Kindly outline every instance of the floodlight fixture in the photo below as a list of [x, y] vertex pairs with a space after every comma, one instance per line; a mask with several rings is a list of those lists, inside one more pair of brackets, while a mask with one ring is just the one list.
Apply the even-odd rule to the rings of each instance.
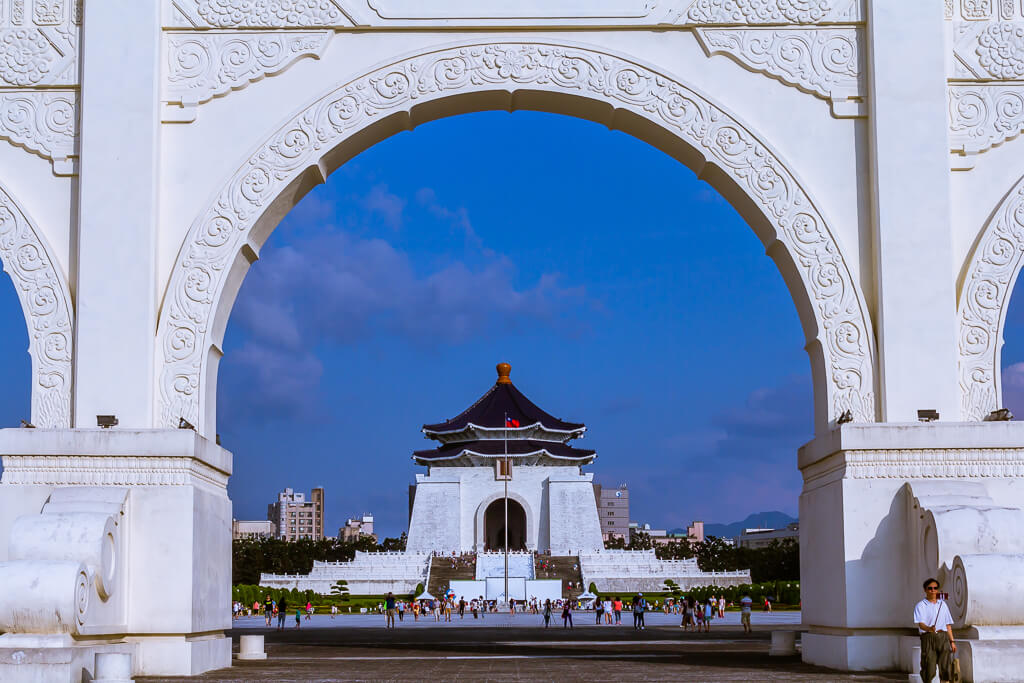
[[35, 425], [21, 418], [20, 422], [20, 426], [23, 428], [35, 428]]
[[1009, 421], [1013, 420], [1014, 416], [1008, 408], [1002, 408], [991, 411], [988, 415], [984, 417], [983, 421], [993, 422], [1000, 421]]
[[923, 410], [918, 410], [917, 413], [918, 421], [923, 422], [931, 422], [939, 420], [940, 415], [938, 411], [933, 409], [927, 409]]
[[853, 415], [851, 410], [847, 409], [837, 418], [836, 423], [840, 425], [853, 422]]
[[111, 427], [119, 425], [118, 418], [114, 415], [96, 415], [97, 425], [101, 428], [107, 429]]
[[183, 417], [179, 417], [179, 421], [178, 426], [179, 429], [184, 429], [195, 430], [195, 427], [188, 421]]

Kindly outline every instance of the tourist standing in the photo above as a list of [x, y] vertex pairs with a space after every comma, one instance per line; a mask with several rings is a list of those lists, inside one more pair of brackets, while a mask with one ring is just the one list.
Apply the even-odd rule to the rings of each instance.
[[570, 629], [573, 628], [572, 617], [572, 600], [565, 600], [563, 606], [562, 616], [563, 620], [563, 629], [567, 624]]
[[472, 599], [470, 602], [470, 608], [473, 618], [476, 619], [478, 618], [478, 604], [476, 599]]
[[939, 582], [932, 577], [922, 583], [926, 597], [915, 606], [913, 618], [919, 632], [921, 650], [920, 663], [920, 676], [925, 683], [929, 683], [935, 678], [937, 668], [940, 680], [947, 681], [952, 680], [952, 656], [957, 650], [952, 627], [953, 621], [945, 601], [939, 599]]
[[634, 630], [644, 630], [644, 612], [647, 605], [642, 593], [638, 593], [634, 599], [632, 608], [634, 620]]
[[287, 599], [282, 595], [281, 601], [277, 604], [278, 616], [278, 630], [284, 630], [287, 611]]
[[294, 628], [299, 629], [301, 625], [301, 618], [302, 612], [301, 607], [296, 607], [295, 621], [296, 623]]
[[749, 633], [752, 632], [751, 618], [752, 608], [752, 600], [749, 595], [745, 595], [740, 601], [741, 611], [741, 621], [745, 633]]
[[337, 605], [332, 605], [331, 610], [331, 619], [334, 620], [338, 612], [338, 608]]
[[602, 621], [602, 618], [604, 610], [604, 603], [598, 597], [594, 602], [595, 607], [596, 625], [600, 625]]
[[386, 623], [386, 628], [395, 628], [396, 624], [395, 621], [396, 611], [396, 600], [393, 592], [389, 591], [385, 599]]
[[614, 616], [616, 625], [621, 625], [622, 600], [620, 596], [616, 596], [613, 602]]
[[266, 624], [267, 627], [270, 627], [272, 618], [273, 610], [273, 603], [272, 599], [269, 594], [265, 595], [264, 602], [264, 612]]
[[719, 618], [724, 618], [725, 616], [726, 600], [724, 594], [719, 597], [718, 602], [718, 614]]
[[605, 615], [605, 623], [609, 625], [613, 624], [612, 619], [613, 605], [611, 599], [606, 599], [603, 604]]
[[461, 619], [463, 619], [465, 614], [466, 604], [464, 597], [460, 596], [458, 606], [458, 612]]
[[313, 613], [313, 607], [311, 602], [307, 600], [306, 609], [306, 621], [310, 620]]
[[552, 607], [551, 600], [547, 599], [544, 606], [543, 613], [544, 624], [545, 628], [548, 628], [552, 613]]
[[688, 631], [692, 625], [693, 613], [692, 598], [683, 598], [681, 601], [682, 614], [681, 625], [684, 629], [684, 631]]
[[715, 614], [715, 601], [713, 597], [710, 597], [704, 607], [704, 613], [705, 619], [704, 624], [705, 628], [705, 632], [710, 632], [710, 626]]

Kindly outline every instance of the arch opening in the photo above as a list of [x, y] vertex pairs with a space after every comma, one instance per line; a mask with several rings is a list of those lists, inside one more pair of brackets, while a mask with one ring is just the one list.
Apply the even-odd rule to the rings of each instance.
[[509, 498], [507, 524], [505, 516], [505, 499], [501, 498], [490, 503], [484, 512], [484, 549], [488, 551], [499, 551], [505, 549], [505, 533], [507, 527], [508, 533], [508, 550], [527, 550], [527, 526], [525, 510], [516, 500]]
[[873, 334], [861, 291], [826, 220], [791, 171], [755, 134], [705, 97], [665, 75], [621, 57], [579, 47], [504, 42], [440, 50], [382, 67], [321, 97], [273, 135], [242, 166], [190, 229], [173, 271], [161, 313], [158, 346], [158, 413], [163, 426], [173, 426], [183, 416], [208, 436], [216, 432], [216, 372], [226, 322], [239, 287], [258, 250], [282, 217], [308, 192], [348, 159], [388, 136], [438, 118], [477, 111], [529, 109], [584, 118], [630, 134], [679, 160], [718, 190], [754, 230], [777, 265], [797, 307], [806, 338], [814, 386], [815, 427], [820, 433], [847, 412], [854, 421], [875, 420]]

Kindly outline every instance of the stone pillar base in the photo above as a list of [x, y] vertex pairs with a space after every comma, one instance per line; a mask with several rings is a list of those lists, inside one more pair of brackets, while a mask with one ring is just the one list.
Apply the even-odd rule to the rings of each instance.
[[197, 675], [211, 670], [230, 667], [232, 662], [232, 643], [229, 637], [218, 632], [207, 635], [181, 636], [164, 636], [130, 637], [129, 640], [137, 645], [137, 670], [145, 672], [149, 675]]
[[842, 671], [892, 671], [901, 669], [900, 645], [901, 636], [895, 633], [883, 634], [866, 632], [862, 633], [836, 634], [817, 632], [813, 630], [802, 635], [802, 659], [806, 663]]
[[93, 679], [96, 653], [122, 653], [134, 655], [137, 646], [122, 640], [107, 642], [79, 641], [66, 634], [52, 635], [18, 634], [0, 635], [0, 681], [17, 681], [21, 683], [80, 683]]
[[[29, 681], [49, 667], [50, 673], [37, 680], [70, 680], [81, 683], [83, 670], [92, 671], [94, 653], [110, 651], [106, 644], [115, 641], [133, 656], [133, 675], [194, 675], [231, 665], [231, 641], [223, 634], [231, 625], [231, 504], [226, 492], [232, 454], [190, 430], [120, 430], [115, 428], [62, 430], [32, 429], [0, 429], [0, 452], [4, 467], [0, 488], [0, 576], [16, 576], [35, 570], [37, 564], [58, 560], [88, 579], [74, 584], [48, 577], [54, 588], [40, 586], [41, 596], [51, 596], [62, 618], [54, 620], [35, 595], [7, 592], [0, 601], [0, 630], [27, 643], [39, 641], [30, 654], [39, 661], [8, 676], [0, 669], [0, 680]], [[67, 536], [94, 518], [99, 510], [115, 519], [113, 541], [69, 554]], [[17, 668], [27, 664], [29, 655], [10, 649], [0, 653], [0, 661]], [[48, 535], [33, 540], [29, 531], [54, 529]], [[80, 526], [69, 526], [67, 519], [82, 519]]]

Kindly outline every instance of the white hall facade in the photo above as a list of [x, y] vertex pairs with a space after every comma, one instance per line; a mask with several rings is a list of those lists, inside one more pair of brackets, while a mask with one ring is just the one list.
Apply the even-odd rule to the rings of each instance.
[[790, 289], [803, 328], [813, 378], [816, 436], [794, 459], [805, 480], [800, 505], [805, 661], [844, 670], [913, 670], [911, 609], [927, 576], [938, 575], [949, 587], [968, 681], [1012, 680], [1024, 666], [1024, 596], [1011, 582], [1024, 573], [1024, 430], [1003, 420], [1000, 351], [1007, 307], [1024, 255], [1024, 6], [1009, 0], [565, 0], [480, 3], [454, 0], [0, 0], [0, 256], [22, 302], [32, 358], [32, 429], [0, 431], [0, 584], [0, 666], [27, 671], [10, 656], [29, 651], [54, 664], [52, 680], [78, 680], [98, 651], [128, 652], [137, 674], [191, 674], [230, 664], [230, 502], [225, 491], [233, 456], [216, 443], [216, 373], [233, 299], [268, 235], [301, 197], [349, 159], [379, 140], [437, 118], [478, 111], [530, 109], [584, 118], [635, 135], [686, 165], [728, 199], [762, 241]]
[[412, 456], [418, 465], [427, 465], [427, 474], [417, 474], [406, 549], [413, 552], [483, 552], [504, 550], [506, 527], [510, 549], [576, 556], [582, 551], [596, 552], [604, 548], [591, 474], [582, 472], [582, 467], [594, 461], [595, 452], [570, 446], [568, 441], [582, 437], [587, 428], [582, 424], [562, 421], [541, 410], [521, 393], [510, 380], [510, 365], [499, 363], [497, 382], [467, 410], [446, 422], [422, 427], [425, 436], [441, 443], [436, 449], [418, 451]]

